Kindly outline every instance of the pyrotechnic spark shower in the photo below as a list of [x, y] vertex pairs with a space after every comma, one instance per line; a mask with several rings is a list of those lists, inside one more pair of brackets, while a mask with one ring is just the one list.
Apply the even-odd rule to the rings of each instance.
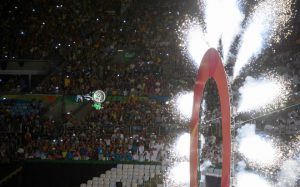
[[237, 176], [237, 187], [268, 187], [272, 187], [272, 186], [269, 181], [268, 181], [261, 176], [257, 174], [248, 172], [239, 172]]
[[[231, 47], [236, 46], [237, 52], [235, 55], [236, 61], [233, 70], [233, 80], [240, 75], [242, 70], [258, 57], [265, 49], [279, 42], [291, 33], [289, 26], [290, 21], [293, 16], [293, 0], [264, 0], [257, 2], [250, 12], [249, 16], [245, 17], [243, 10], [243, 6], [242, 1], [234, 0], [201, 0], [200, 7], [203, 11], [205, 26], [195, 19], [187, 19], [178, 31], [183, 53], [189, 57], [197, 70], [206, 49], [213, 47], [220, 50], [224, 64], [230, 59], [228, 54], [232, 54]], [[273, 76], [263, 76], [256, 79], [251, 77], [247, 78], [245, 84], [239, 90], [241, 97], [238, 108], [238, 112], [259, 111], [277, 108], [285, 102], [289, 93], [289, 83], [280, 78]], [[261, 168], [265, 167], [267, 171], [270, 167], [279, 166], [278, 160], [282, 160], [279, 148], [274, 140], [255, 134], [255, 127], [251, 135], [245, 136], [239, 140], [239, 151], [248, 162]], [[276, 183], [271, 183], [269, 179], [263, 177], [258, 173], [244, 171], [237, 174], [237, 187], [244, 187], [251, 186], [270, 187]], [[253, 147], [248, 144], [253, 145], [255, 141], [257, 146]], [[182, 100], [179, 95], [176, 100]], [[280, 168], [283, 173], [285, 168]], [[188, 112], [187, 118], [191, 116]], [[250, 152], [246, 149], [252, 148]], [[283, 174], [280, 176], [287, 176]]]
[[254, 124], [246, 124], [238, 130], [237, 138], [238, 146], [237, 148], [239, 153], [246, 159], [246, 161], [252, 164], [264, 167], [276, 165], [278, 160], [280, 159], [280, 152], [272, 140], [272, 139], [260, 136], [261, 135], [256, 134], [255, 129], [256, 128]]
[[238, 112], [247, 112], [255, 110], [266, 110], [269, 108], [275, 108], [286, 102], [288, 94], [290, 93], [290, 83], [284, 80], [278, 76], [273, 78], [270, 75], [269, 78], [263, 77], [256, 79], [252, 77], [248, 76], [245, 81], [244, 85], [239, 88], [240, 97], [238, 109]]
[[244, 15], [241, 10], [239, 3], [235, 0], [204, 0], [203, 4], [203, 8], [205, 11], [205, 16], [206, 30], [205, 35], [209, 43], [210, 47], [218, 48], [220, 38], [222, 40], [223, 50], [223, 57], [224, 57], [223, 61], [226, 62], [232, 43], [237, 35], [241, 30], [241, 24], [244, 18]]
[[180, 46], [182, 47], [183, 53], [187, 55], [191, 60], [196, 69], [199, 67], [201, 60], [204, 54], [209, 47], [204, 35], [203, 29], [201, 25], [197, 20], [193, 19], [187, 19], [181, 26], [178, 33], [181, 42]]
[[186, 133], [182, 134], [176, 141], [175, 144], [175, 148], [174, 148], [177, 155], [182, 158], [186, 160], [189, 158], [189, 154], [190, 150], [189, 146], [186, 146], [190, 144], [190, 134]]
[[188, 146], [190, 143], [190, 134], [188, 133], [184, 133], [180, 135], [175, 139], [175, 140], [170, 151], [170, 156], [174, 161], [171, 165], [166, 173], [165, 177], [167, 182], [166, 186], [171, 187], [188, 187], [189, 185], [189, 155], [190, 147]]
[[[292, 33], [288, 26], [293, 16], [293, 0], [270, 0], [260, 1], [253, 9], [249, 17], [245, 17], [243, 12], [241, 11], [243, 6], [238, 0], [203, 0], [200, 7], [204, 12], [204, 16], [205, 26], [201, 25], [200, 22], [193, 18], [189, 18], [178, 28], [178, 35], [181, 41], [180, 45], [184, 53], [191, 58], [194, 64], [198, 67], [204, 53], [208, 48], [212, 47], [217, 49], [219, 46], [219, 41], [221, 40], [223, 51], [223, 62], [227, 62], [228, 56], [231, 46], [238, 35], [241, 35], [241, 39], [238, 45], [239, 49], [236, 55], [236, 61], [234, 69], [234, 78], [238, 76], [243, 67], [250, 63], [252, 58], [256, 58], [263, 50], [274, 43], [279, 43], [283, 37], [285, 38]], [[243, 28], [242, 25], [243, 21], [247, 22]]]
[[[265, 0], [258, 4], [250, 16], [250, 18], [247, 22], [247, 25], [241, 39], [240, 48], [237, 57], [236, 63], [234, 69], [234, 77], [238, 76], [243, 67], [249, 63], [251, 59], [257, 57], [262, 51], [262, 50], [271, 45], [271, 42], [279, 42], [281, 38], [280, 39], [280, 34], [285, 28], [285, 27], [290, 21], [293, 14], [292, 7], [292, 0]], [[281, 37], [285, 37], [291, 33], [287, 32]]]
[[186, 120], [190, 118], [192, 113], [193, 99], [193, 92], [180, 92], [172, 99], [171, 103], [172, 103], [174, 108], [176, 109], [177, 113], [179, 113], [181, 117], [181, 119]]

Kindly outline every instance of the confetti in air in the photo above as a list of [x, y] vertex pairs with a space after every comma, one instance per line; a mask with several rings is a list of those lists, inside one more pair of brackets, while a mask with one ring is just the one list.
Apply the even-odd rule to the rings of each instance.
[[248, 76], [245, 81], [244, 85], [239, 88], [240, 98], [238, 106], [238, 112], [247, 112], [255, 110], [268, 110], [268, 108], [276, 108], [282, 104], [286, 102], [288, 94], [290, 93], [290, 83], [277, 76], [273, 78], [270, 75], [269, 78], [263, 77], [256, 79], [252, 77]]
[[[251, 58], [255, 58], [269, 45], [271, 45], [270, 42], [274, 42], [278, 43], [281, 37], [280, 35], [290, 21], [293, 15], [293, 6], [292, 0], [265, 0], [260, 3], [255, 7], [253, 12], [247, 22], [245, 30], [242, 36], [239, 51], [237, 55], [237, 58], [234, 69], [234, 78], [238, 76], [243, 67], [250, 63]], [[284, 34], [283, 38], [288, 36], [291, 32], [283, 32]]]

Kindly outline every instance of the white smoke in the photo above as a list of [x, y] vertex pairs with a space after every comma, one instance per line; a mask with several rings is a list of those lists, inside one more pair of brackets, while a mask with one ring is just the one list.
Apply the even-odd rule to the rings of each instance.
[[270, 182], [270, 180], [263, 177], [256, 173], [248, 171], [246, 171], [246, 163], [243, 161], [239, 162], [237, 167], [236, 182], [236, 186], [239, 187], [250, 187], [254, 186], [265, 187], [298, 187], [297, 182], [300, 178], [300, 161], [299, 157], [295, 159], [289, 159], [283, 162], [282, 166], [281, 166], [276, 178], [277, 179], [277, 183], [273, 182], [274, 183]]
[[192, 116], [193, 104], [193, 97], [194, 93], [192, 92], [179, 92], [171, 101], [179, 113], [182, 120], [190, 120], [191, 116]]
[[278, 35], [280, 32], [290, 20], [293, 14], [292, 8], [292, 4], [291, 0], [266, 0], [261, 2], [255, 7], [253, 12], [248, 21], [247, 26], [243, 34], [236, 62], [234, 69], [234, 78], [238, 76], [243, 67], [250, 63], [251, 58], [256, 58], [258, 54], [260, 54], [262, 50], [266, 48], [270, 41], [275, 40], [279, 41], [281, 39]]
[[187, 50], [191, 59], [193, 60], [194, 64], [198, 70], [199, 67], [204, 54], [209, 48], [206, 42], [202, 27], [198, 24], [197, 23], [195, 24], [191, 24], [187, 31], [184, 31], [188, 33], [187, 34], [184, 38], [187, 43]]
[[237, 187], [272, 187], [272, 185], [265, 179], [261, 176], [257, 174], [249, 172], [241, 172], [237, 174]]
[[238, 129], [237, 134], [238, 152], [245, 158], [247, 162], [253, 164], [263, 167], [268, 167], [273, 165], [277, 162], [279, 158], [278, 157], [280, 152], [279, 151], [271, 139], [268, 139], [257, 134], [256, 135], [255, 128], [256, 128], [254, 124], [247, 124], [242, 127]]
[[244, 33], [242, 37], [242, 40], [240, 46], [241, 46], [238, 53], [236, 62], [234, 68], [234, 72], [233, 76], [234, 78], [239, 75], [239, 74], [241, 70], [245, 65], [249, 63], [251, 57], [256, 57], [261, 51], [264, 45], [263, 42], [265, 41], [263, 37], [265, 29], [263, 24], [261, 23], [261, 19], [262, 18], [253, 20]]
[[272, 187], [270, 182], [261, 176], [257, 174], [252, 172], [246, 171], [246, 164], [244, 161], [240, 161], [238, 164], [237, 168], [236, 181], [236, 187]]
[[230, 48], [235, 38], [241, 30], [241, 24], [244, 18], [244, 14], [241, 11], [239, 3], [235, 0], [225, 0], [223, 5], [225, 6], [223, 8], [224, 12], [222, 22], [223, 22], [222, 29], [222, 35], [223, 55], [224, 63], [228, 62], [227, 61]]
[[245, 112], [253, 110], [264, 109], [266, 109], [270, 106], [275, 107], [286, 100], [286, 96], [288, 93], [288, 83], [287, 83], [279, 78], [277, 79], [279, 80], [273, 79], [268, 79], [264, 77], [259, 77], [261, 78], [256, 79], [252, 77], [248, 76], [245, 81], [244, 85], [243, 86], [239, 88], [240, 98], [238, 106], [238, 112]]
[[200, 140], [200, 147], [199, 154], [201, 158], [203, 148], [205, 143], [205, 139], [203, 135], [204, 134], [200, 134], [200, 138], [199, 136]]
[[201, 175], [200, 183], [204, 183], [205, 181], [205, 175], [204, 174], [208, 167], [210, 167], [212, 165], [211, 161], [207, 160], [205, 161], [200, 165], [200, 169]]
[[226, 62], [231, 45], [237, 35], [241, 30], [241, 24], [244, 18], [244, 14], [241, 11], [237, 0], [203, 0], [203, 7], [205, 11], [205, 16], [206, 30], [205, 37], [208, 42], [210, 47], [213, 47], [217, 49], [219, 44], [219, 40], [222, 39], [223, 49], [224, 62]]
[[190, 178], [190, 169], [189, 162], [175, 162], [171, 168], [169, 174], [168, 172], [168, 177], [169, 181], [165, 184], [169, 187], [187, 187], [189, 186]]
[[[259, 186], [266, 187], [297, 187], [297, 182], [300, 178], [300, 159], [299, 155], [295, 157], [295, 154], [299, 154], [297, 146], [300, 144], [296, 142], [296, 149], [290, 149], [293, 156], [289, 158], [284, 157], [280, 151], [278, 145], [275, 145], [273, 141], [269, 138], [266, 138], [260, 135], [256, 134], [254, 124], [247, 124], [237, 130], [237, 135], [236, 139], [238, 146], [237, 145], [238, 151], [243, 157], [244, 161], [239, 162], [237, 168], [237, 172], [236, 177], [237, 187]], [[277, 182], [273, 181], [273, 183], [270, 182], [270, 180], [265, 178], [254, 172], [254, 171], [259, 172], [268, 173], [269, 176], [276, 176]], [[278, 172], [270, 172], [270, 171], [274, 165]], [[246, 171], [246, 162], [252, 171]]]
[[207, 108], [206, 104], [206, 100], [203, 99], [201, 105], [201, 121], [205, 121], [204, 120], [206, 116], [205, 114], [207, 114], [205, 112]]
[[200, 23], [198, 19], [188, 18], [186, 18], [185, 22], [179, 27], [177, 33], [180, 40], [180, 45], [179, 45], [183, 53], [190, 59], [193, 64], [192, 65], [197, 71], [199, 67], [204, 54], [209, 48], [209, 47], [206, 40], [205, 39], [203, 28]]
[[300, 160], [299, 158], [297, 159], [289, 159], [283, 162], [279, 173], [277, 179], [278, 177], [278, 182], [276, 185], [276, 187], [296, 187], [297, 180], [299, 180], [300, 176]]
[[189, 159], [190, 151], [190, 134], [188, 133], [183, 133], [176, 141], [174, 147], [175, 145], [174, 150], [178, 158], [178, 160], [187, 160]]
[[206, 170], [206, 169], [212, 165], [211, 161], [207, 160], [205, 160], [200, 166], [200, 172], [202, 172]]
[[221, 21], [223, 14], [222, 4], [223, 4], [221, 0], [205, 0], [204, 3], [205, 18], [206, 28], [206, 33], [205, 37], [206, 37], [209, 43], [209, 46], [217, 49], [218, 47], [220, 37], [221, 39], [222, 30]]

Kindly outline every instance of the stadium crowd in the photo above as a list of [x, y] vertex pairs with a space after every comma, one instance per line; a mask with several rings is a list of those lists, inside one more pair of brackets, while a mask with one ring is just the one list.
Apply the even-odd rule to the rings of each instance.
[[[186, 81], [178, 80], [171, 82], [166, 67], [184, 65], [184, 59], [179, 48], [176, 33], [179, 21], [191, 9], [192, 5], [178, 0], [174, 1], [159, 1], [153, 4], [149, 1], [119, 0], [94, 2], [90, 1], [76, 2], [68, 0], [60, 3], [42, 1], [16, 5], [7, 4], [8, 10], [5, 15], [8, 19], [0, 24], [4, 35], [11, 36], [18, 39], [13, 44], [8, 37], [4, 39], [1, 49], [1, 56], [6, 59], [28, 58], [33, 59], [49, 59], [62, 62], [60, 66], [37, 87], [34, 92], [45, 94], [83, 94], [100, 89], [110, 96], [127, 96], [131, 98], [123, 102], [110, 102], [104, 104], [104, 110], [95, 110], [88, 114], [82, 121], [76, 122], [68, 121], [64, 123], [55, 121], [44, 115], [46, 108], [40, 102], [32, 101], [29, 106], [36, 112], [24, 113], [13, 113], [13, 107], [18, 104], [14, 101], [1, 102], [0, 129], [5, 135], [1, 136], [0, 155], [1, 162], [7, 162], [11, 159], [31, 159], [109, 160], [162, 161], [169, 156], [171, 137], [156, 132], [147, 132], [148, 127], [153, 127], [157, 130], [162, 125], [183, 123], [173, 115], [169, 106], [165, 102], [160, 102], [135, 100], [133, 96], [170, 96], [178, 90], [192, 89], [194, 84], [193, 77], [183, 69], [177, 68], [178, 72], [172, 74], [184, 75], [183, 78], [188, 77]], [[299, 63], [300, 57], [299, 52], [276, 55], [273, 59], [267, 57], [266, 61], [275, 61], [279, 66], [278, 70], [288, 79], [292, 80], [293, 89], [298, 91], [300, 82], [299, 75], [300, 68]], [[204, 158], [213, 158], [211, 162], [215, 165], [221, 164], [221, 134], [220, 128], [212, 128], [220, 125], [220, 120], [208, 123], [203, 130], [203, 134], [208, 137], [203, 152]], [[205, 119], [217, 119], [220, 115], [219, 110], [213, 110], [219, 105], [216, 92], [211, 92], [207, 96], [208, 111], [205, 115]], [[283, 127], [286, 123], [298, 125], [299, 111], [295, 110], [288, 114], [289, 118], [279, 116], [277, 122]], [[1, 90], [26, 87], [18, 78], [13, 78], [5, 84], [1, 85]], [[131, 132], [124, 131], [125, 127], [138, 127], [139, 131]], [[239, 86], [233, 86], [234, 95], [238, 95]], [[114, 128], [111, 133], [106, 132], [109, 127]], [[28, 19], [19, 19], [26, 15]], [[264, 124], [263, 129], [270, 128]], [[32, 15], [27, 14], [29, 8]], [[18, 22], [18, 29], [14, 28]]]
[[48, 140], [39, 140], [39, 142], [32, 142], [25, 152], [25, 158], [46, 159], [56, 159], [79, 160], [102, 160], [125, 161], [152, 161], [156, 162], [168, 157], [163, 143], [155, 136], [145, 137], [134, 134], [133, 136], [129, 136], [117, 131], [110, 136], [108, 135], [93, 134], [88, 137], [83, 131], [78, 136], [74, 134], [67, 135], [57, 140], [52, 140], [52, 142], [48, 142]]
[[[177, 48], [175, 30], [177, 26], [176, 21], [184, 16], [188, 4], [180, 1], [165, 2], [159, 1], [155, 4], [148, 1], [143, 2], [127, 0], [95, 2], [90, 1], [80, 2], [67, 1], [61, 2], [34, 1], [29, 3], [19, 2], [11, 3], [5, 2], [3, 16], [7, 18], [5, 21], [1, 22], [2, 34], [6, 36], [3, 41], [1, 49], [1, 57], [8, 60], [19, 59], [42, 59], [60, 61], [61, 65], [45, 80], [35, 89], [35, 93], [50, 94], [81, 94], [100, 89], [104, 90], [107, 95], [138, 96], [169, 95], [168, 88], [163, 81], [163, 64], [170, 64], [179, 63], [182, 59], [180, 52]], [[92, 137], [93, 129], [100, 133], [103, 125], [116, 126], [134, 126], [143, 127], [138, 129], [145, 129], [150, 126], [157, 126], [173, 121], [168, 112], [160, 103], [148, 102], [138, 102], [131, 100], [123, 103], [110, 103], [105, 106], [105, 110], [91, 112], [83, 121], [79, 122], [80, 130], [70, 121], [64, 125], [58, 125], [40, 113], [12, 114], [12, 107], [17, 104], [12, 101], [9, 106], [4, 106], [1, 111], [1, 131], [8, 134], [1, 145], [1, 159], [22, 152], [27, 158], [39, 156], [34, 156], [36, 152], [42, 153], [45, 146], [51, 147], [48, 151], [53, 151], [53, 147], [62, 153], [61, 138], [63, 143], [73, 141], [74, 137], [84, 134], [88, 137]], [[66, 143], [64, 151], [75, 151], [94, 140], [78, 138], [76, 143]], [[20, 87], [17, 79], [12, 78], [7, 81], [3, 79], [3, 85], [1, 82], [1, 91], [13, 90]], [[122, 138], [122, 146], [117, 149], [109, 147], [109, 153], [120, 151], [129, 151], [127, 144], [131, 141], [129, 137], [136, 137], [132, 134]], [[156, 154], [153, 145], [149, 146], [150, 139], [137, 140], [145, 145], [146, 154], [144, 159], [149, 160], [147, 152]], [[21, 140], [13, 145], [14, 149], [9, 149], [6, 145], [16, 136]], [[135, 147], [131, 152], [132, 159], [137, 160]], [[94, 151], [100, 142], [95, 143], [88, 148]], [[110, 138], [103, 134], [103, 138], [97, 136], [98, 141]], [[139, 150], [138, 161], [144, 155]], [[16, 38], [15, 42], [11, 44], [10, 38]], [[140, 145], [133, 139], [134, 147]], [[104, 145], [102, 152], [108, 151]], [[115, 141], [112, 135], [111, 143]], [[5, 67], [5, 60], [1, 64]], [[19, 90], [24, 89], [22, 84]], [[57, 140], [57, 145], [52, 141]], [[98, 158], [88, 155], [93, 159]], [[114, 59], [118, 55], [122, 57]]]
[[[162, 115], [167, 115], [162, 111], [166, 110], [162, 102], [136, 101], [131, 100], [124, 102], [112, 101], [104, 105], [105, 109], [98, 111], [93, 111], [84, 119], [80, 121], [73, 121], [69, 120], [64, 123], [56, 122], [47, 115], [45, 115], [47, 108], [40, 101], [34, 100], [30, 102], [22, 103], [21, 108], [17, 110], [19, 100], [8, 99], [1, 102], [0, 125], [3, 141], [1, 141], [1, 162], [6, 162], [10, 159], [28, 159], [32, 158], [39, 159], [48, 159], [101, 160], [123, 160], [146, 161], [160, 161], [167, 156], [169, 150], [166, 142], [171, 142], [170, 137], [166, 134], [162, 135], [156, 130], [165, 123], [172, 123], [162, 119], [167, 119]], [[129, 125], [133, 130], [127, 130]], [[155, 129], [156, 131], [150, 130]]]
[[[13, 45], [9, 41], [9, 37], [5, 38], [1, 51], [4, 59], [28, 58], [35, 59], [49, 59], [61, 62], [62, 66], [35, 90], [39, 93], [48, 93], [73, 94], [105, 88], [109, 93], [121, 95], [126, 94], [142, 95], [157, 94], [169, 94], [162, 82], [162, 65], [178, 63], [184, 60], [177, 45], [176, 32], [178, 19], [182, 19], [188, 10], [188, 6], [193, 7], [190, 3], [176, 1], [151, 3], [151, 1], [142, 2], [127, 0], [115, 0], [108, 2], [94, 2], [90, 1], [82, 2], [65, 1], [61, 3], [41, 2], [34, 2], [27, 4], [20, 2], [14, 6], [8, 3], [6, 4], [8, 11], [4, 15], [8, 18], [3, 25], [3, 35], [8, 35], [13, 30], [12, 37], [19, 38]], [[20, 18], [29, 11], [30, 14], [26, 20]], [[15, 22], [18, 22], [18, 29], [15, 29]]]

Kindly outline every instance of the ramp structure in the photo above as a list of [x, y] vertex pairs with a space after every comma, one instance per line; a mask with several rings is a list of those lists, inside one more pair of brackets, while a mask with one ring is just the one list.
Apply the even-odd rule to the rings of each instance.
[[207, 51], [203, 57], [198, 73], [196, 77], [196, 82], [194, 92], [193, 111], [190, 126], [191, 141], [190, 146], [190, 187], [198, 187], [199, 185], [200, 170], [199, 155], [200, 141], [199, 143], [200, 135], [200, 128], [201, 122], [199, 117], [201, 108], [201, 104], [204, 90], [206, 82], [211, 78], [215, 80], [218, 90], [220, 99], [222, 118], [222, 136], [223, 140], [222, 157], [222, 170], [221, 187], [230, 187], [231, 165], [231, 127], [230, 104], [230, 100], [226, 73], [219, 54], [215, 49], [212, 48]]

